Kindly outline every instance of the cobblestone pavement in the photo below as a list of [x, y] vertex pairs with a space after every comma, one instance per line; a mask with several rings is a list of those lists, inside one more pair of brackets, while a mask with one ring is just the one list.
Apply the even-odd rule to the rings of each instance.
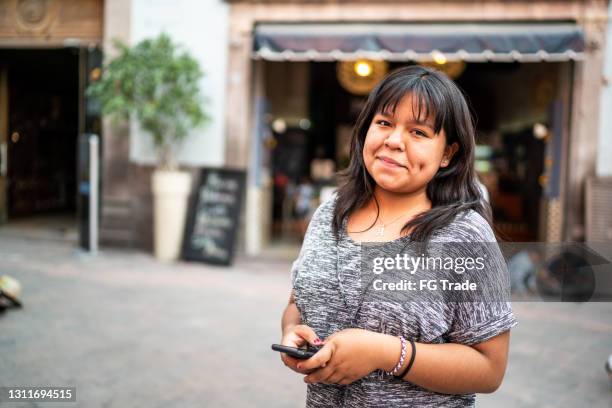
[[[145, 253], [104, 250], [95, 258], [82, 253], [65, 243], [0, 236], [0, 273], [17, 277], [23, 285], [23, 310], [8, 310], [0, 318], [0, 385], [31, 386], [77, 386], [77, 404], [41, 403], [0, 404], [0, 406], [59, 407], [298, 407], [304, 406], [305, 388], [300, 376], [288, 371], [269, 345], [279, 340], [279, 321], [289, 293], [289, 261], [238, 259], [230, 269], [193, 263], [161, 264]], [[612, 407], [612, 383], [605, 374], [603, 364], [612, 349], [612, 304], [514, 303], [514, 309], [520, 323], [512, 332], [509, 364], [504, 383], [496, 393], [478, 396], [478, 407]]]

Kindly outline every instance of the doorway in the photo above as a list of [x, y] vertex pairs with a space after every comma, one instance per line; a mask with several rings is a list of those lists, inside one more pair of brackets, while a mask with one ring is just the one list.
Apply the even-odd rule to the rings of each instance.
[[0, 118], [4, 118], [2, 126], [3, 137], [2, 141], [3, 181], [4, 206], [0, 206], [1, 216], [13, 230], [17, 227], [29, 234], [38, 229], [76, 236], [76, 190], [77, 138], [79, 131], [79, 48], [65, 48], [61, 49], [0, 49], [3, 78], [3, 94]]

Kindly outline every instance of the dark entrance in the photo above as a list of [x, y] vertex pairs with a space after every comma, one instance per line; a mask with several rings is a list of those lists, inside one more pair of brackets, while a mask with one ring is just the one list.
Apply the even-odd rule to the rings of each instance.
[[79, 49], [57, 49], [53, 50], [0, 50], [0, 60], [6, 69], [8, 82], [7, 183], [7, 213], [9, 220], [40, 214], [76, 214], [76, 145], [79, 123]]

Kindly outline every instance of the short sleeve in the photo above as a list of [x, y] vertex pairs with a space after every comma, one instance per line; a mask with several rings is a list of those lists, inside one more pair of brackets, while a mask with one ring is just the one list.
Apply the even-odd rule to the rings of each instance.
[[453, 303], [453, 322], [446, 337], [451, 342], [468, 345], [474, 345], [490, 339], [510, 329], [518, 324], [510, 302], [510, 286], [507, 265], [490, 226], [479, 214], [472, 212], [457, 224], [460, 234], [466, 234], [459, 240], [463, 242], [462, 248], [467, 248], [467, 255], [474, 256], [475, 251], [487, 261], [484, 262], [485, 268], [480, 272], [469, 276], [478, 282], [479, 287], [487, 289], [472, 295], [466, 295], [461, 302]]
[[447, 337], [450, 342], [468, 345], [472, 345], [480, 343], [490, 339], [510, 329], [518, 324], [518, 322], [512, 310], [510, 302], [464, 302], [455, 304], [454, 322]]

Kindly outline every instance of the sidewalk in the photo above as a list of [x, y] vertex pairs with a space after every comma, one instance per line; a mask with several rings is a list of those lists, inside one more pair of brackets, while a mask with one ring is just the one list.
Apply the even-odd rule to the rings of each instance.
[[[10, 310], [0, 316], [0, 385], [35, 386], [77, 386], [77, 403], [52, 406], [107, 407], [304, 407], [305, 387], [300, 376], [287, 371], [269, 345], [279, 340], [280, 316], [288, 298], [290, 261], [239, 259], [230, 269], [194, 263], [160, 264], [144, 253], [104, 250], [96, 258], [81, 253], [67, 243], [0, 236], [0, 274], [8, 274], [19, 279], [23, 285], [24, 310]], [[512, 332], [509, 364], [504, 384], [494, 395], [478, 395], [478, 407], [611, 407], [612, 387], [603, 370], [604, 360], [612, 350], [612, 304], [554, 304], [514, 303], [514, 309], [520, 323]], [[37, 403], [12, 406], [45, 406], [49, 404]]]

